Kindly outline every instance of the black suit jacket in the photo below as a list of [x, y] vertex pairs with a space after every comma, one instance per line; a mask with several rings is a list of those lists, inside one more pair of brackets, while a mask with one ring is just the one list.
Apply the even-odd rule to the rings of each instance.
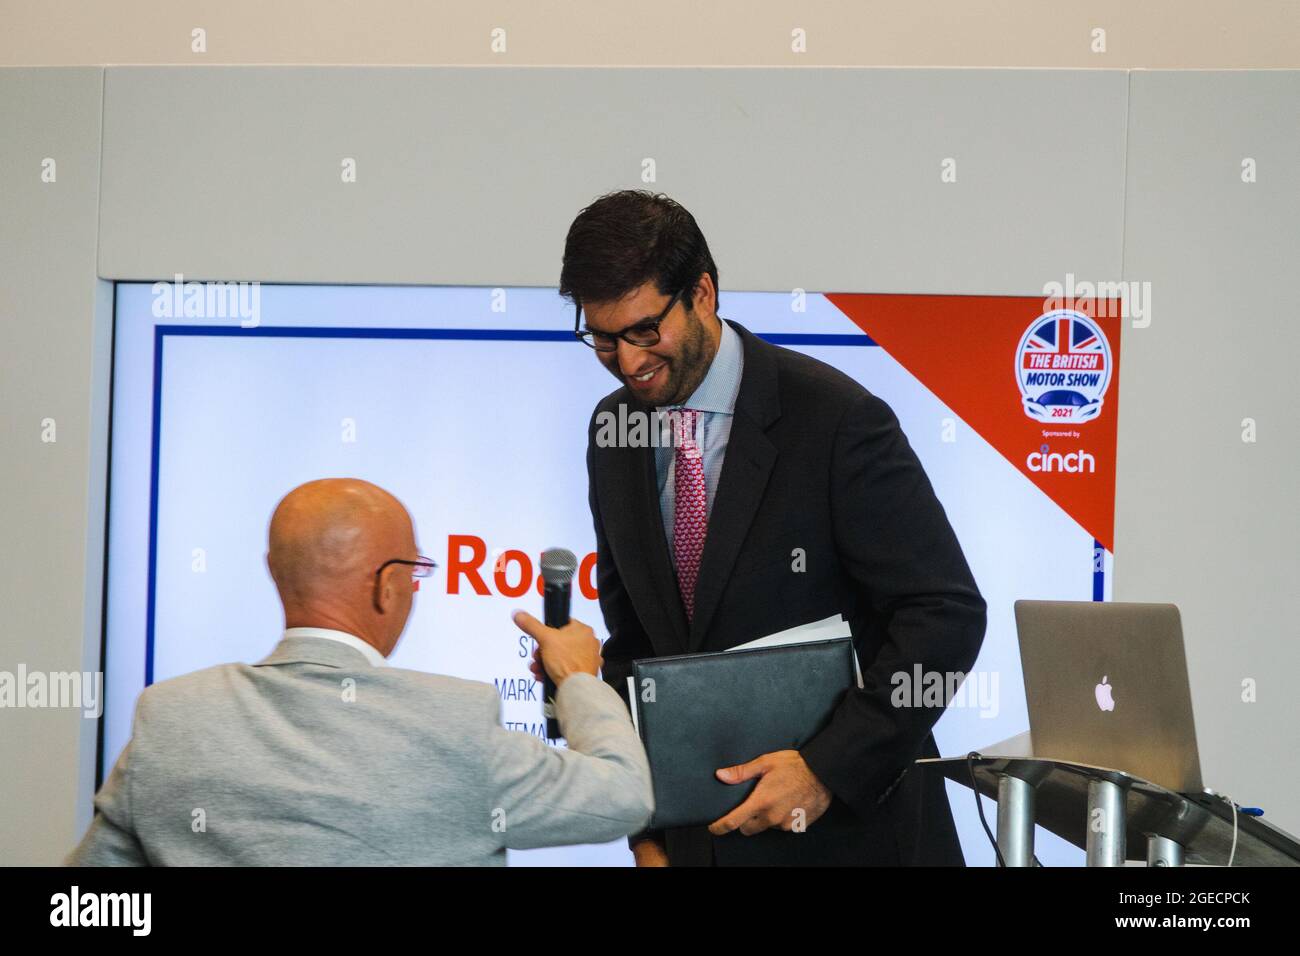
[[597, 541], [597, 587], [609, 638], [604, 647], [604, 678], [627, 699], [626, 681], [634, 659], [725, 649], [777, 631], [840, 613], [850, 622], [865, 685], [845, 695], [830, 724], [801, 750], [802, 757], [835, 797], [825, 815], [801, 833], [770, 830], [750, 837], [737, 832], [715, 839], [702, 827], [663, 832], [671, 864], [963, 864], [942, 778], [910, 767], [918, 757], [938, 755], [931, 731], [942, 710], [891, 706], [891, 676], [920, 662], [926, 671], [967, 673], [975, 660], [985, 631], [985, 605], [942, 507], [890, 408], [848, 376], [805, 355], [767, 343], [732, 321], [743, 342], [744, 368], [732, 426], [705, 541], [692, 621], [687, 623], [661, 518], [653, 448], [598, 447], [595, 437], [600, 412], [651, 411], [623, 387], [600, 401], [591, 420], [587, 457], [591, 506]]

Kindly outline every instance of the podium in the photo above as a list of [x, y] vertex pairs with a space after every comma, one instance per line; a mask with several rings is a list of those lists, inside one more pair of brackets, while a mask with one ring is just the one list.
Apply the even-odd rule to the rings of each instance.
[[1145, 861], [1148, 866], [1180, 866], [1186, 863], [1225, 866], [1231, 857], [1233, 866], [1300, 866], [1300, 840], [1259, 818], [1237, 812], [1227, 801], [1213, 794], [1180, 794], [1124, 771], [1032, 755], [1028, 733], [991, 747], [979, 756], [917, 759], [915, 767], [923, 772], [934, 772], [970, 788], [972, 773], [979, 793], [997, 802], [997, 844], [1006, 866], [1034, 866], [1034, 828], [1037, 824], [1086, 851], [1087, 866], [1124, 866], [1128, 860]]

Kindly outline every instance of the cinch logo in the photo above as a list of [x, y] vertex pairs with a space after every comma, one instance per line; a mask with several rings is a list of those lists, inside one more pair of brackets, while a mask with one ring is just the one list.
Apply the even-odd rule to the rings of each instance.
[[[475, 535], [449, 535], [447, 553], [447, 594], [461, 594], [461, 578], [465, 578], [474, 594], [489, 597], [493, 592], [484, 577], [484, 565], [489, 564], [487, 546], [483, 539]], [[534, 562], [524, 551], [510, 549], [502, 552], [490, 565], [491, 580], [498, 594], [508, 597], [522, 597], [532, 586], [540, 596], [545, 588], [539, 570], [534, 581]], [[594, 601], [598, 595], [594, 579], [597, 554], [592, 552], [583, 557], [575, 576], [575, 583], [582, 596]], [[540, 554], [536, 564], [540, 570]]]
[[1082, 450], [1065, 454], [1049, 451], [1049, 446], [1043, 445], [1039, 451], [1029, 454], [1026, 464], [1030, 471], [1042, 473], [1095, 473], [1095, 458], [1089, 453]]

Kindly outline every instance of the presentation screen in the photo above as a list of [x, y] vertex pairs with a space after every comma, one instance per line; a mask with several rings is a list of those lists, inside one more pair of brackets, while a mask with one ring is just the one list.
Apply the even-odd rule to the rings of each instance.
[[[594, 535], [587, 502], [586, 431], [595, 403], [619, 384], [573, 335], [574, 308], [553, 289], [200, 284], [174, 280], [116, 285], [103, 761], [109, 768], [129, 738], [135, 699], [146, 685], [212, 665], [266, 657], [280, 636], [284, 620], [264, 561], [269, 517], [280, 498], [299, 483], [323, 477], [360, 477], [392, 491], [410, 509], [420, 550], [440, 567], [423, 582], [392, 665], [485, 682], [497, 689], [505, 728], [543, 736], [539, 691], [527, 670], [532, 645], [510, 622], [513, 608], [541, 614], [539, 554], [548, 547], [568, 547], [582, 560], [571, 612], [606, 636], [594, 589]], [[963, 755], [1028, 729], [1012, 610], [1015, 599], [1106, 600], [1110, 594], [1120, 325], [1089, 302], [1020, 297], [814, 294], [798, 292], [721, 293], [718, 313], [777, 344], [807, 353], [851, 375], [892, 407], [943, 503], [990, 610], [987, 635], [977, 665], [934, 730], [941, 754]], [[626, 844], [510, 852], [511, 864], [630, 864]], [[969, 863], [993, 860], [970, 791], [949, 783], [949, 794]], [[1039, 829], [1038, 854], [1044, 863], [1079, 863], [1082, 853]]]

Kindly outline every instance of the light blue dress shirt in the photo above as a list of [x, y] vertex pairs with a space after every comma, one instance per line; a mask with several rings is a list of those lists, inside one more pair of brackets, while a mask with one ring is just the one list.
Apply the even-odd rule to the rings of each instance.
[[[734, 416], [734, 410], [743, 374], [743, 346], [738, 333], [724, 320], [719, 318], [722, 328], [719, 346], [704, 379], [684, 405], [662, 406], [657, 410], [661, 416], [661, 428], [667, 428], [668, 417], [664, 413], [683, 408], [697, 410], [696, 436], [702, 455], [707, 492], [706, 517], [711, 515]], [[675, 559], [672, 542], [675, 511], [675, 448], [667, 441], [661, 441], [655, 449], [655, 460], [661, 511], [670, 555]]]

